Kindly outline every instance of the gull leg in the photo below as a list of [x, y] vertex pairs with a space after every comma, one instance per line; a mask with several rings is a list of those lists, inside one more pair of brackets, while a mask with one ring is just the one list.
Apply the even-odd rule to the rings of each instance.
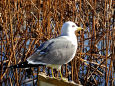
[[63, 77], [60, 69], [60, 74], [62, 80]]
[[60, 72], [61, 80], [68, 82], [66, 81], [68, 81], [67, 78], [64, 78], [61, 72], [61, 70], [59, 70]]
[[53, 69], [52, 67], [51, 70], [53, 79], [54, 78]]

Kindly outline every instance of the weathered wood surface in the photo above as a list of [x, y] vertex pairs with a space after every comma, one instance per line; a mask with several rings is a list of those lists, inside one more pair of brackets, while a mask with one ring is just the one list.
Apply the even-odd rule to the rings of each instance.
[[39, 74], [38, 77], [38, 86], [82, 86], [82, 85], [74, 83], [75, 82], [69, 81], [66, 79], [67, 80], [62, 80], [59, 78], [54, 78], [46, 76], [45, 75]]

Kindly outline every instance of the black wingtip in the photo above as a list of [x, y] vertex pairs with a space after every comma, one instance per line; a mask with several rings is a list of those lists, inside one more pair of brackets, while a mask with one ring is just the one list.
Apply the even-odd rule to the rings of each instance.
[[28, 62], [26, 61], [24, 62], [22, 62], [16, 65], [14, 65], [7, 68], [24, 68], [28, 67]]
[[28, 61], [24, 61], [26, 62], [22, 62], [16, 65], [14, 65], [7, 68], [15, 68], [13, 69], [18, 68], [26, 68], [33, 67], [44, 66], [43, 64], [28, 64]]

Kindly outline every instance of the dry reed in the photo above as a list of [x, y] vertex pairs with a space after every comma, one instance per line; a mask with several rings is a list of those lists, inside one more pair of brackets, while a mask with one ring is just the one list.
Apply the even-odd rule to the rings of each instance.
[[[78, 38], [78, 43], [79, 45], [77, 53], [74, 59], [68, 64], [62, 66], [62, 70], [63, 74], [64, 77], [68, 77], [70, 81], [71, 80], [75, 81], [77, 83], [85, 85], [98, 85], [113, 86], [114, 82], [115, 74], [114, 76], [115, 62], [115, 35], [114, 20], [115, 16], [114, 12], [115, 4], [114, 0], [1, 0], [0, 3], [0, 85], [11, 86], [15, 85], [20, 86], [26, 78], [26, 71], [23, 69], [18, 69], [14, 70], [6, 69], [5, 67], [12, 65], [17, 64], [22, 61], [23, 61], [35, 51], [41, 43], [51, 38], [53, 38], [59, 35], [62, 24], [66, 21], [73, 21], [80, 26], [85, 27], [85, 31], [76, 34]], [[33, 79], [36, 79], [37, 72], [35, 68], [32, 68], [33, 74], [30, 76], [33, 80], [33, 84], [35, 84]], [[42, 67], [38, 67], [37, 71], [41, 71]], [[45, 72], [45, 67], [43, 67], [43, 71]], [[50, 75], [50, 72], [48, 72], [48, 75]]]

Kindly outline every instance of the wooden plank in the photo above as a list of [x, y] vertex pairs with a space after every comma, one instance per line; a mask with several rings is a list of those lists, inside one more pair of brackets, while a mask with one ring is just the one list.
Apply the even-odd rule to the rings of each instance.
[[78, 84], [77, 84], [71, 81], [66, 80], [62, 80], [58, 78], [54, 78], [46, 76], [42, 74], [39, 74], [38, 77], [39, 77], [38, 80], [38, 86], [83, 86]]

